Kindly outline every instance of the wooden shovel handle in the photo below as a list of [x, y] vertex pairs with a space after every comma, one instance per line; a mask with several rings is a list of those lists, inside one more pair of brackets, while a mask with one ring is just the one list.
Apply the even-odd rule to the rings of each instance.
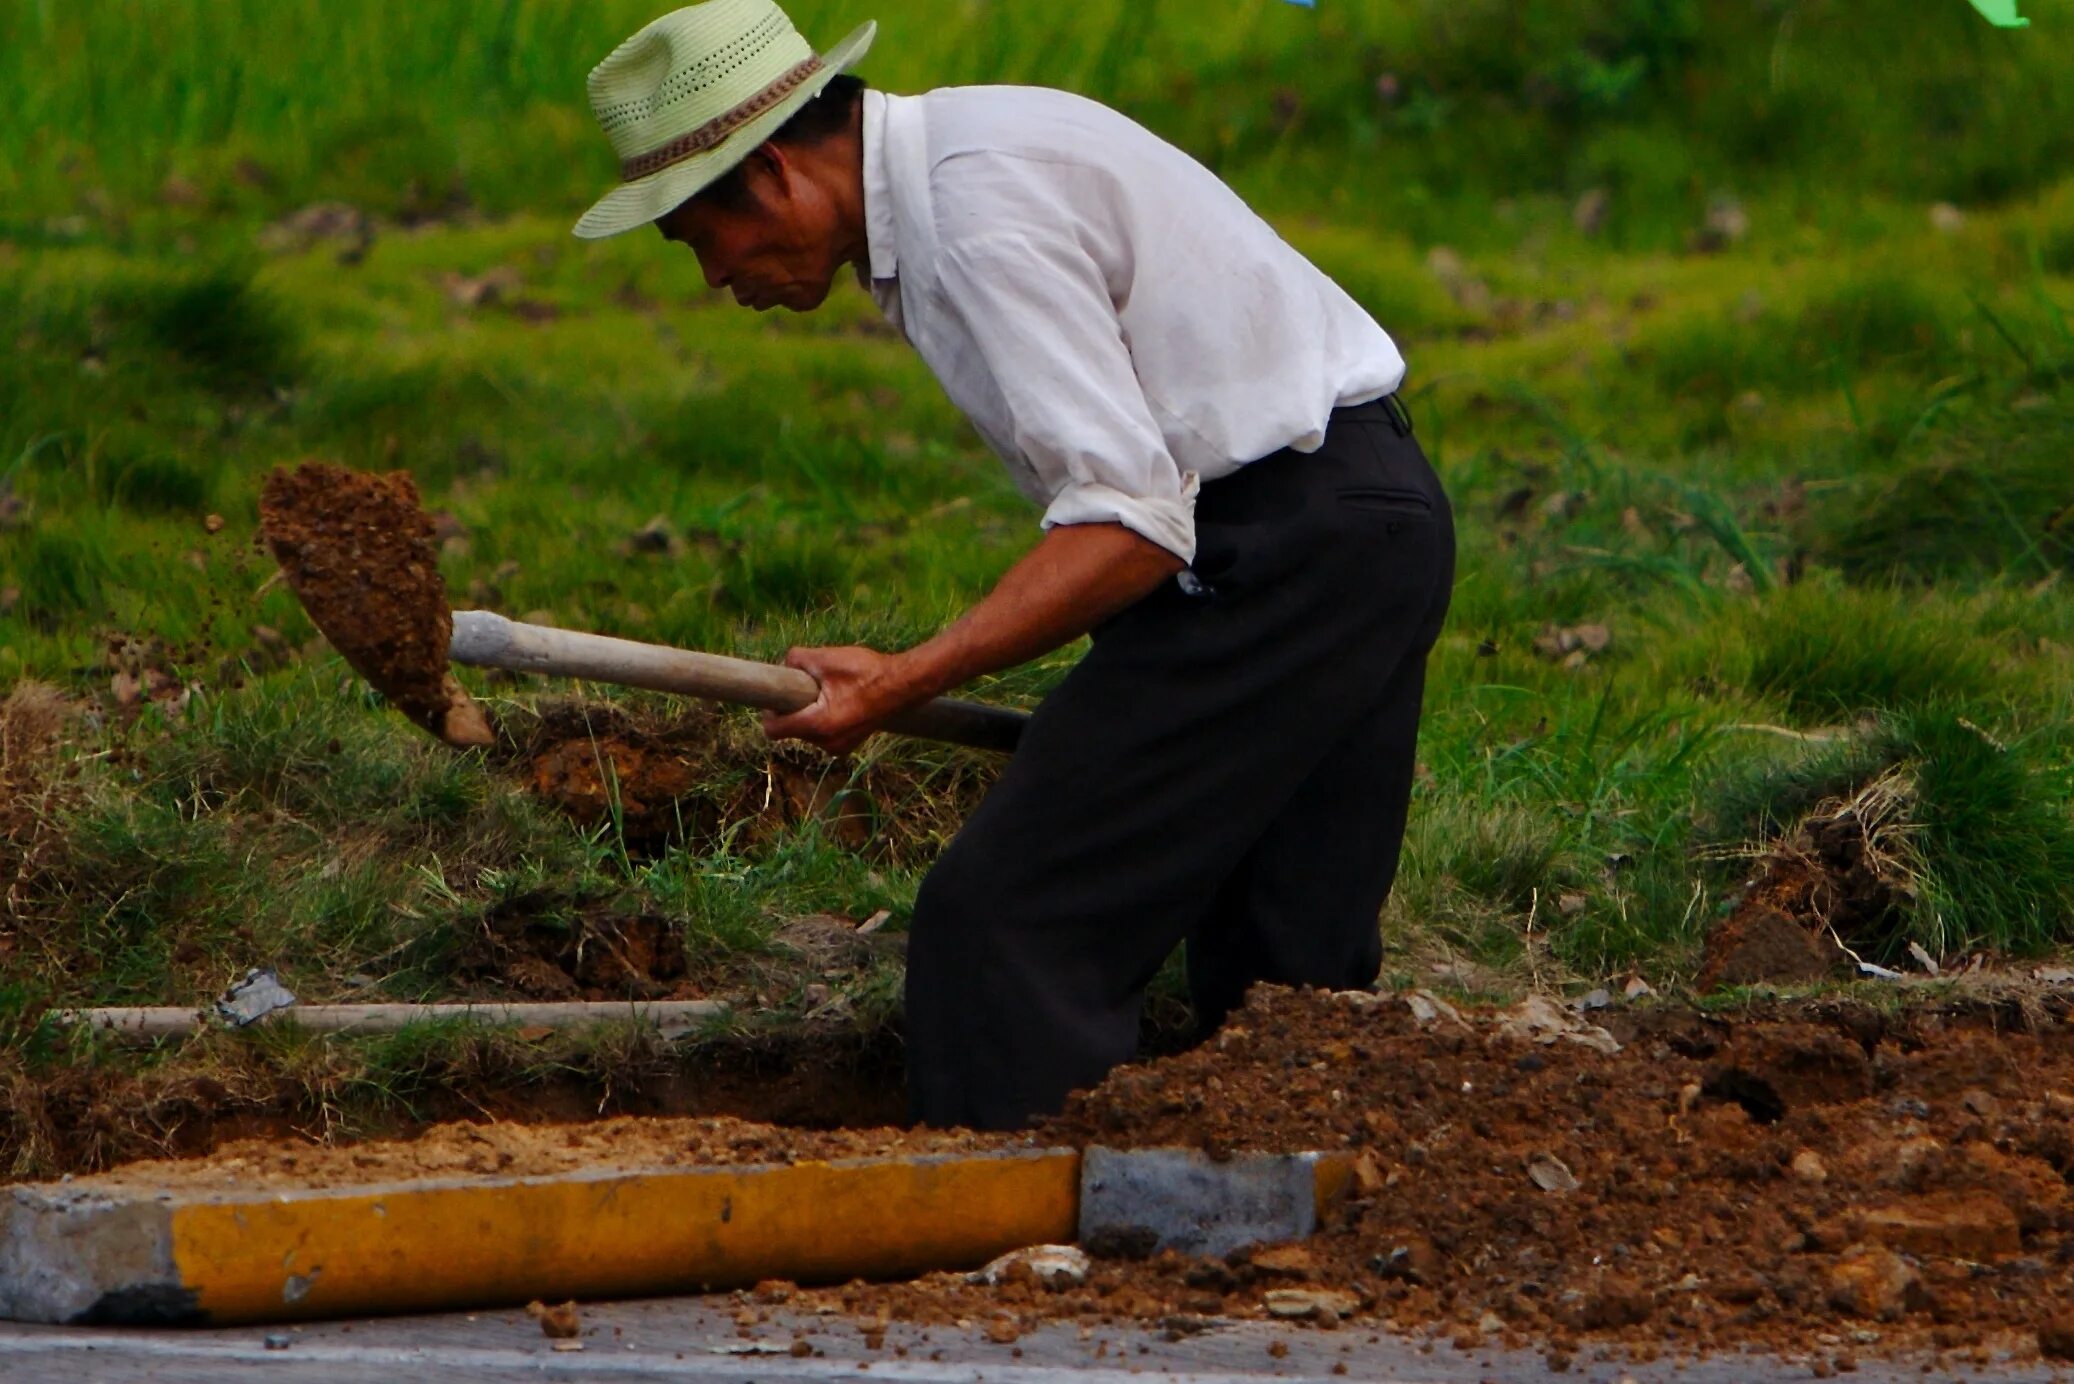
[[[455, 611], [449, 657], [455, 663], [594, 680], [697, 697], [781, 712], [791, 712], [811, 703], [820, 692], [816, 680], [804, 671], [760, 662], [512, 621], [489, 611]], [[1014, 751], [1028, 717], [1027, 713], [941, 697], [895, 716], [886, 727], [895, 733], [1002, 752]]]

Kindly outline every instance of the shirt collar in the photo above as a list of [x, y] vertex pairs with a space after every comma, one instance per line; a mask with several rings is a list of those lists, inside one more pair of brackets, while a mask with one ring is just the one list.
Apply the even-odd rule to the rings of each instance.
[[889, 103], [885, 94], [869, 88], [863, 92], [862, 127], [862, 174], [870, 277], [876, 280], [897, 278], [898, 260], [894, 207], [886, 147], [886, 125]]

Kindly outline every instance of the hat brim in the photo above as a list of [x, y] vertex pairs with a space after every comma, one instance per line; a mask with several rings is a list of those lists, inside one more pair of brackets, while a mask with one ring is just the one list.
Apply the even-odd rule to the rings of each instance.
[[864, 56], [876, 35], [876, 21], [867, 21], [822, 55], [822, 69], [772, 109], [760, 115], [712, 149], [644, 177], [621, 184], [595, 203], [576, 223], [572, 233], [585, 240], [609, 237], [656, 221], [736, 167], [839, 74]]

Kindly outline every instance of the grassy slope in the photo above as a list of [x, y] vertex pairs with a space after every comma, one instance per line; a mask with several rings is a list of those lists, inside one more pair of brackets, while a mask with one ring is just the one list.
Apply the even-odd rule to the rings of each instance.
[[[239, 58], [233, 38], [260, 31], [256, 6], [158, 7], [148, 43], [101, 8], [16, 5], [0, 14], [0, 77], [35, 116], [0, 133], [0, 310], [15, 347], [0, 363], [0, 473], [16, 503], [0, 537], [0, 684], [55, 684], [61, 748], [36, 750], [39, 693], [17, 690], [0, 744], [8, 897], [0, 921], [0, 1037], [55, 1058], [48, 1003], [199, 1001], [251, 964], [278, 964], [307, 998], [452, 994], [466, 937], [500, 900], [661, 910], [685, 922], [700, 975], [794, 1014], [825, 1003], [817, 973], [771, 952], [786, 917], [901, 908], [971, 791], [971, 760], [889, 744], [862, 773], [878, 834], [861, 853], [821, 823], [764, 828], [739, 790], [769, 768], [752, 732], [737, 721], [709, 762], [714, 810], [691, 847], [651, 858], [543, 810], [500, 767], [448, 756], [370, 702], [249, 550], [257, 477], [299, 454], [408, 469], [459, 525], [445, 564], [457, 597], [582, 628], [768, 655], [795, 641], [914, 639], [961, 606], [1033, 538], [1033, 519], [916, 362], [852, 289], [815, 318], [753, 318], [707, 295], [689, 258], [639, 236], [586, 247], [565, 226], [603, 162], [572, 94], [581, 63], [646, 14], [639, 5], [509, 7], [487, 33], [453, 9], [366, 1], [346, 24], [290, 12], [267, 50]], [[904, 6], [870, 72], [893, 86], [975, 77], [1048, 80], [1116, 97], [1214, 160], [1405, 344], [1422, 435], [1457, 497], [1465, 548], [1454, 622], [1435, 663], [1408, 867], [1387, 923], [1399, 973], [1424, 979], [1443, 950], [1508, 975], [1678, 974], [1736, 877], [1707, 856], [1792, 817], [1781, 805], [1869, 770], [1813, 734], [1883, 716], [1871, 753], [1916, 765], [1935, 854], [1914, 934], [1936, 947], [2048, 947], [2068, 935], [2074, 676], [2067, 455], [2074, 449], [2074, 183], [2052, 182], [2074, 48], [2045, 21], [1999, 47], [1960, 11], [1893, 39], [1881, 77], [1842, 81], [1860, 44], [1834, 6], [1796, 5], [1758, 25], [1742, 7], [1577, 5], [1523, 42], [1495, 6], [1328, 6], [1322, 18], [1264, 1], [1202, 28], [1173, 5], [1001, 11], [962, 3]], [[258, 226], [319, 196], [428, 221], [410, 230], [385, 219], [363, 261], [340, 265], [336, 243], [258, 250]], [[1716, 188], [1740, 191], [1753, 230], [1728, 253], [1695, 254], [1687, 242]], [[1543, 629], [1602, 623], [1613, 645], [1576, 669], [1536, 653]], [[195, 686], [183, 709], [121, 705], [124, 674]], [[1026, 701], [1071, 663], [1070, 650], [978, 692]], [[883, 966], [838, 982], [868, 1020], [897, 998]], [[463, 306], [448, 282], [501, 270], [513, 279], [500, 304]], [[1612, 192], [1601, 235], [1571, 225], [1571, 195], [1593, 185]], [[624, 539], [659, 515], [682, 541], [670, 555], [624, 553]], [[1416, 51], [1419, 76], [1383, 104], [1373, 83]], [[520, 723], [542, 687], [484, 687]], [[1931, 198], [1968, 201], [1963, 228], [1932, 230]], [[836, 6], [800, 5], [810, 33], [838, 32]], [[26, 37], [57, 63], [21, 69]]]

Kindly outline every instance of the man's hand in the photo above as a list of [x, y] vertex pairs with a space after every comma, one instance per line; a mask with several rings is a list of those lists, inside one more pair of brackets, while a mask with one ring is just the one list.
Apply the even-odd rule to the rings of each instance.
[[785, 665], [810, 673], [820, 684], [820, 695], [809, 705], [791, 713], [764, 712], [761, 722], [770, 739], [802, 739], [834, 755], [847, 754], [879, 728], [885, 719], [928, 694], [903, 686], [898, 659], [866, 647], [792, 648], [785, 657]]
[[848, 753], [897, 712], [986, 673], [1023, 663], [1074, 639], [1151, 592], [1185, 566], [1180, 558], [1116, 523], [1054, 526], [984, 599], [930, 641], [893, 656], [860, 647], [794, 648], [785, 663], [810, 673], [821, 683], [821, 695], [810, 705], [786, 716], [766, 712], [762, 724], [770, 738], [801, 738], [835, 754]]

